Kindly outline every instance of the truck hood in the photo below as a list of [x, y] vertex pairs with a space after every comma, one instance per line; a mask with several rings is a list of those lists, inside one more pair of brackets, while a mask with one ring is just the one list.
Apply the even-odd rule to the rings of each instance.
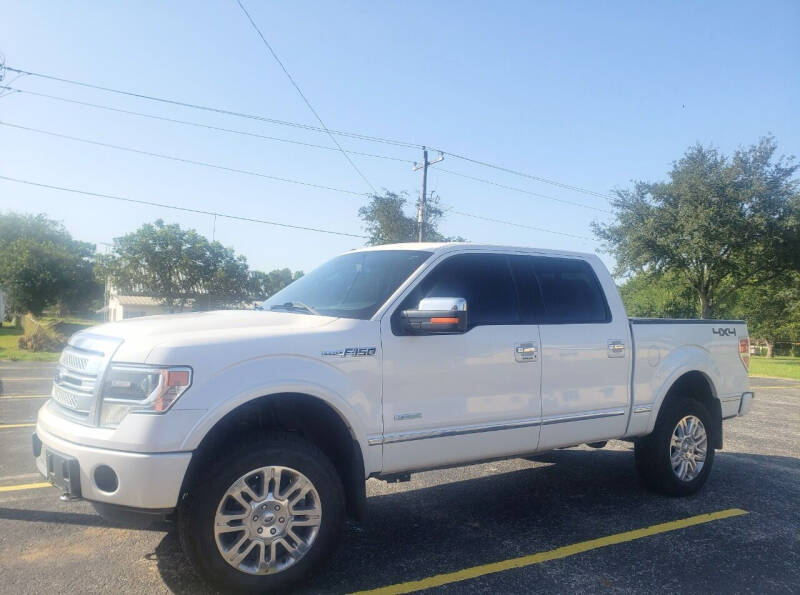
[[113, 359], [117, 361], [145, 362], [153, 349], [160, 345], [185, 346], [207, 342], [216, 342], [223, 337], [229, 341], [239, 337], [269, 337], [311, 332], [316, 329], [334, 322], [337, 318], [298, 313], [276, 312], [257, 310], [232, 310], [150, 316], [96, 326], [86, 331], [93, 335], [118, 338], [123, 340]]

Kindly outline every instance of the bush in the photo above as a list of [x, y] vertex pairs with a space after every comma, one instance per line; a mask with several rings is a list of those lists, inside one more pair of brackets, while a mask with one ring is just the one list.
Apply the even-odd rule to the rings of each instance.
[[800, 357], [800, 345], [794, 345], [792, 348], [792, 355], [795, 357]]
[[66, 345], [66, 338], [62, 334], [58, 332], [58, 324], [50, 323], [44, 323], [38, 320], [33, 315], [29, 314], [23, 317], [22, 322], [23, 335], [19, 337], [18, 344], [20, 349], [36, 352], [47, 351], [60, 351]]

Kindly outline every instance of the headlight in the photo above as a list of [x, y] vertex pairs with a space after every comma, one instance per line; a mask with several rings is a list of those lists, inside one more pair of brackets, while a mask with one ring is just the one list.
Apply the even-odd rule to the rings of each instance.
[[192, 369], [187, 367], [172, 367], [164, 368], [129, 365], [112, 365], [105, 376], [102, 391], [102, 402], [100, 420], [100, 426], [117, 426], [129, 412], [150, 413], [158, 414], [166, 412], [172, 405], [190, 386], [192, 377]]

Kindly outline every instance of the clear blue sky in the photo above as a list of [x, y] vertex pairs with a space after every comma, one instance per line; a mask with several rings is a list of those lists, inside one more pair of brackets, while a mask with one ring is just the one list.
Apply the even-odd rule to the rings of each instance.
[[[601, 192], [628, 185], [632, 179], [660, 179], [690, 143], [713, 143], [727, 153], [772, 131], [783, 153], [800, 153], [800, 2], [651, 2], [607, 3], [569, 2], [265, 2], [246, 0], [246, 5], [281, 58], [330, 128], [422, 143]], [[315, 120], [233, 1], [212, 2], [18, 2], [5, 4], [0, 21], [0, 46], [8, 65], [102, 85], [309, 124]], [[357, 197], [90, 146], [0, 126], [0, 174], [87, 190], [356, 233], [363, 231], [356, 210], [364, 201]], [[115, 114], [20, 94], [0, 98], [0, 121], [361, 192], [369, 189], [340, 154]], [[212, 234], [212, 218], [69, 195], [0, 181], [0, 209], [46, 214], [63, 222], [76, 239], [104, 243], [158, 217]], [[428, 185], [457, 210], [590, 237], [589, 223], [606, 215], [431, 171]], [[253, 268], [288, 267], [309, 270], [333, 254], [361, 245], [361, 240], [218, 219], [216, 238], [246, 255]], [[322, 134], [135, 100], [25, 76], [14, 83], [18, 88], [330, 146]], [[474, 240], [594, 251], [595, 243], [449, 215], [441, 231]], [[604, 208], [604, 200], [447, 158], [441, 166], [554, 197]], [[419, 176], [409, 164], [365, 157], [352, 157], [376, 187], [409, 192], [412, 204], [419, 189]], [[419, 160], [419, 151], [341, 138], [347, 149]]]

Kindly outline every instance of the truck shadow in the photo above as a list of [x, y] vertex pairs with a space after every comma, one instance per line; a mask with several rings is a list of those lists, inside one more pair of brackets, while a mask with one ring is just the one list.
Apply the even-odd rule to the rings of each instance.
[[[705, 488], [692, 498], [672, 498], [647, 492], [637, 480], [631, 451], [568, 449], [533, 456], [534, 465], [520, 470], [369, 497], [365, 524], [349, 523], [337, 552], [330, 561], [295, 593], [337, 593], [379, 587], [532, 553], [663, 522], [734, 507], [778, 516], [794, 514], [792, 494], [800, 481], [800, 459], [739, 453], [717, 453], [715, 468]], [[198, 579], [183, 556], [175, 532], [168, 533], [153, 552], [164, 583], [175, 593], [214, 593]], [[440, 472], [429, 472], [426, 481], [441, 481]], [[763, 494], [773, 495], [766, 502]], [[549, 586], [558, 591], [558, 583]]]

